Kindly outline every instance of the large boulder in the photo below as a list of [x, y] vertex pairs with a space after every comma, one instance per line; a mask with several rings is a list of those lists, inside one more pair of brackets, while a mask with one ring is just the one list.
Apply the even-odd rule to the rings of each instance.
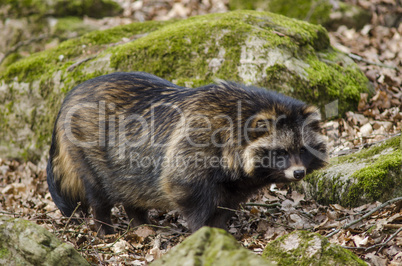
[[341, 24], [351, 28], [361, 29], [365, 25], [370, 23], [371, 19], [371, 15], [370, 11], [362, 9], [361, 7], [348, 3], [336, 0], [290, 0], [286, 1], [280, 0], [229, 0], [229, 7], [231, 10], [242, 9], [248, 9], [273, 12], [312, 23], [317, 24], [321, 24], [327, 28], [336, 30]]
[[66, 93], [79, 83], [96, 76], [116, 71], [145, 71], [169, 80], [177, 84], [191, 87], [203, 85], [213, 82], [216, 78], [235, 81], [270, 88], [319, 106], [323, 109], [327, 103], [338, 100], [338, 113], [356, 109], [361, 93], [368, 91], [368, 81], [353, 61], [330, 46], [327, 32], [323, 27], [265, 12], [247, 11], [235, 11], [226, 13], [198, 16], [178, 21], [136, 23], [103, 31], [95, 31], [78, 38], [61, 43], [58, 47], [38, 53], [9, 65], [0, 75], [0, 155], [7, 156], [23, 157], [31, 159], [37, 159], [43, 156], [49, 145], [54, 121], [61, 103]]
[[41, 1], [33, 0], [24, 1], [4, 0], [0, 0], [0, 19], [11, 18], [19, 18], [31, 16], [33, 15], [37, 17], [47, 17], [52, 16], [57, 17], [76, 16], [80, 17], [87, 16], [99, 18], [106, 16], [111, 16], [119, 14], [123, 9], [113, 0], [51, 0]]
[[305, 231], [295, 231], [287, 235], [281, 237], [269, 243], [264, 250], [262, 257], [269, 259], [271, 261], [275, 261], [277, 265], [339, 265], [339, 266], [344, 265], [359, 265], [363, 266], [367, 264], [351, 252], [338, 245], [332, 244], [328, 241], [328, 239], [318, 234]]
[[299, 183], [294, 185], [296, 189], [305, 194], [307, 197], [312, 198], [323, 204], [339, 203], [343, 206], [359, 206], [363, 204], [379, 201], [383, 202], [393, 198], [402, 196], [402, 137], [398, 136], [390, 139], [382, 143], [355, 153], [331, 159], [329, 166], [325, 168], [312, 173]]
[[6, 0], [0, 0], [0, 73], [6, 66], [30, 53], [43, 50], [47, 47], [56, 45], [60, 42], [70, 38], [79, 36], [99, 28], [99, 26], [90, 23], [90, 19], [83, 19], [84, 16], [99, 18], [105, 16], [115, 16], [122, 12], [122, 8], [117, 3], [112, 0], [71, 0], [22, 1]]
[[233, 236], [221, 229], [207, 227], [203, 227], [186, 239], [180, 244], [176, 246], [170, 251], [158, 260], [154, 261], [151, 265], [226, 265], [254, 265], [258, 266], [269, 265], [276, 265], [266, 260], [265, 260], [241, 246]]
[[0, 216], [0, 265], [55, 265], [60, 266], [79, 265], [90, 265], [70, 244], [63, 243], [55, 236], [42, 227], [34, 223], [21, 219], [12, 218], [4, 216]]

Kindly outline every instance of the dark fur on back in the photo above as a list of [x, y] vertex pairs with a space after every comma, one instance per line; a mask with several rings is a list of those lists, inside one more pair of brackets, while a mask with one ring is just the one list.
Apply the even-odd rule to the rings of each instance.
[[[326, 157], [326, 144], [320, 133], [318, 110], [295, 99], [268, 90], [226, 82], [193, 89], [184, 88], [147, 73], [134, 72], [130, 73], [116, 73], [98, 77], [80, 84], [69, 93], [62, 105], [55, 124], [47, 169], [49, 189], [56, 204], [65, 216], [70, 216], [80, 201], [84, 211], [92, 206], [95, 219], [110, 225], [110, 209], [117, 203], [122, 203], [133, 225], [147, 222], [147, 210], [151, 208], [170, 209], [179, 209], [186, 219], [192, 232], [204, 225], [225, 228], [231, 212], [217, 207], [235, 208], [259, 189], [271, 183], [297, 181], [307, 173], [324, 166]], [[111, 227], [101, 226], [101, 233], [112, 233]]]

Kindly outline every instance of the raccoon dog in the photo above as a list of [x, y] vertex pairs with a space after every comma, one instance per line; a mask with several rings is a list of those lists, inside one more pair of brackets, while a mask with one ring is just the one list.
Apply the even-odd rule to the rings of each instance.
[[65, 216], [71, 216], [80, 201], [82, 211], [87, 212], [91, 206], [99, 234], [113, 233], [110, 215], [112, 206], [122, 203], [133, 227], [147, 222], [147, 210], [153, 208], [168, 210], [177, 208], [185, 218], [192, 232], [205, 225], [226, 229], [226, 223], [232, 214], [227, 208], [233, 209], [261, 188], [269, 184], [297, 181], [313, 170], [324, 166], [326, 159], [326, 143], [320, 132], [318, 109], [300, 101], [268, 90], [226, 82], [222, 82], [193, 89], [178, 86], [158, 77], [142, 72], [108, 74], [89, 80], [74, 88], [65, 98], [55, 123], [47, 168], [47, 179], [51, 195], [57, 206]]

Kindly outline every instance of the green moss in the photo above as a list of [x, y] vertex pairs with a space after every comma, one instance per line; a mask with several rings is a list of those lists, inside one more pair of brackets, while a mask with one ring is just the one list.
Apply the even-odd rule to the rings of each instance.
[[[219, 52], [220, 46], [214, 43], [215, 41], [222, 44], [221, 47], [227, 47], [225, 51], [225, 60], [221, 66], [217, 78], [224, 78], [232, 75], [237, 72], [236, 65], [238, 63], [231, 61], [240, 57], [240, 46], [236, 45], [243, 42], [246, 35], [252, 30], [251, 26], [245, 23], [233, 25], [233, 18], [228, 15], [228, 19], [220, 19], [220, 15], [212, 15], [204, 18], [192, 19], [177, 22], [176, 24], [166, 26], [157, 32], [151, 33], [135, 42], [125, 44], [110, 50], [113, 54], [111, 62], [112, 67], [127, 71], [132, 70], [146, 71], [170, 80], [177, 80], [180, 86], [181, 77], [200, 77], [204, 85], [211, 82], [215, 76], [209, 69], [205, 56], [212, 57], [217, 57]], [[236, 28], [236, 36], [231, 35], [235, 26]], [[182, 34], [186, 32], [192, 32], [192, 35]]]
[[[174, 22], [153, 22], [137, 23], [116, 27], [109, 30], [92, 32], [76, 39], [64, 42], [55, 48], [34, 54], [9, 65], [5, 71], [0, 72], [0, 80], [6, 84], [10, 84], [6, 99], [4, 99], [0, 108], [0, 121], [4, 123], [0, 132], [0, 139], [7, 139], [2, 148], [6, 154], [26, 159], [35, 161], [43, 155], [42, 150], [49, 145], [53, 124], [61, 102], [67, 92], [76, 85], [86, 80], [106, 73], [98, 71], [91, 73], [84, 73], [81, 67], [78, 67], [72, 72], [67, 71], [67, 68], [77, 61], [100, 53], [108, 48], [110, 44], [119, 42], [124, 38], [131, 38], [135, 39], [138, 34], [143, 34], [157, 29], [165, 25]], [[41, 112], [37, 115], [25, 114], [23, 122], [19, 117], [19, 124], [24, 123], [33, 133], [27, 135], [24, 143], [15, 141], [17, 138], [4, 136], [4, 134], [11, 136], [19, 136], [20, 125], [16, 126], [14, 119], [10, 120], [10, 114], [8, 107], [25, 100], [21, 100], [21, 93], [26, 96], [20, 88], [13, 89], [14, 82], [22, 82], [27, 83], [29, 87], [43, 97], [46, 113]], [[61, 72], [61, 84], [57, 84], [54, 79], [58, 72]], [[33, 82], [39, 82], [40, 87], [33, 86]], [[17, 151], [13, 146], [18, 146], [20, 150]], [[42, 109], [39, 105], [37, 108]]]
[[10, 253], [6, 248], [0, 248], [0, 259], [9, 257]]
[[230, 10], [256, 10], [256, 2], [260, 2], [257, 0], [230, 0], [228, 5]]
[[5, 70], [8, 66], [16, 62], [22, 58], [21, 54], [19, 53], [13, 53], [9, 55], [8, 55], [1, 64], [0, 67], [0, 72]]
[[[314, 235], [306, 231], [296, 231], [291, 234], [283, 236], [278, 238], [274, 241], [269, 243], [266, 247], [263, 252], [262, 257], [267, 258], [272, 258], [277, 261], [278, 265], [311, 265], [317, 259], [312, 256], [311, 260], [305, 260], [304, 254], [309, 245], [309, 242], [314, 239]], [[297, 233], [297, 247], [291, 250], [285, 251], [281, 248], [283, 243], [285, 243], [288, 238]], [[323, 241], [328, 242], [326, 239]]]
[[[20, 1], [10, 0], [1, 0], [0, 2], [0, 6], [7, 6], [8, 8], [8, 12], [6, 13], [7, 17], [11, 18], [15, 18], [24, 17], [34, 14], [45, 14], [47, 9], [46, 5], [43, 1], [39, 0], [24, 0]], [[5, 19], [5, 17], [3, 18], [1, 19]]]
[[331, 19], [327, 24], [328, 28], [337, 29], [340, 25], [344, 25], [349, 28], [354, 28], [358, 30], [362, 28], [370, 22], [372, 16], [370, 11], [362, 8], [358, 6], [343, 2], [339, 1], [339, 9], [335, 11], [342, 16], [337, 19]]
[[332, 6], [329, 1], [311, 0], [289, 0], [291, 1], [273, 0], [268, 1], [262, 0], [257, 0], [253, 1], [247, 0], [229, 0], [229, 6], [230, 10], [248, 9], [249, 10], [262, 10], [277, 13], [289, 17], [307, 21], [311, 23], [318, 24], [323, 24], [328, 22]]
[[328, 178], [325, 173], [325, 169], [321, 171], [317, 171], [310, 174], [306, 177], [305, 181], [312, 185], [315, 191], [315, 199], [322, 204], [330, 204], [338, 201], [338, 199], [344, 197], [344, 192], [342, 188], [346, 186], [350, 181], [341, 179], [341, 175], [335, 176], [331, 178]]
[[366, 167], [356, 172], [351, 176], [357, 180], [357, 182], [351, 186], [348, 196], [348, 205], [356, 205], [356, 203], [361, 201], [361, 197], [363, 194], [367, 200], [374, 201], [383, 201], [388, 198], [390, 193], [394, 190], [395, 187], [400, 187], [402, 183], [400, 179], [402, 163], [402, 155], [400, 149], [392, 153], [380, 156], [372, 162]]
[[391, 138], [383, 143], [371, 147], [367, 149], [363, 149], [363, 150], [357, 153], [354, 153], [336, 158], [337, 164], [339, 164], [345, 162], [353, 162], [359, 159], [363, 159], [368, 158], [381, 153], [382, 152], [387, 149], [399, 150], [401, 153], [402, 149], [402, 145], [401, 147], [402, 140], [402, 136], [397, 137]]
[[359, 152], [331, 159], [328, 167], [314, 172], [306, 176], [304, 185], [296, 184], [295, 187], [298, 191], [305, 193], [319, 202], [325, 204], [330, 204], [337, 203], [346, 206], [358, 206], [369, 202], [378, 201], [385, 201], [395, 197], [402, 196], [402, 169], [402, 152], [400, 146], [402, 137], [398, 136], [390, 139], [383, 143], [361, 151]]
[[[357, 69], [357, 66], [353, 65], [341, 66], [339, 60], [331, 61], [329, 59], [334, 52], [331, 48], [326, 55], [329, 55], [325, 58], [319, 58], [319, 60], [313, 56], [309, 56], [306, 62], [311, 66], [306, 70], [308, 75], [308, 83], [305, 90], [300, 91], [300, 96], [305, 95], [306, 100], [319, 106], [323, 111], [324, 105], [336, 99], [339, 103], [338, 110], [338, 116], [342, 116], [347, 111], [351, 110], [352, 106], [357, 106], [360, 99], [360, 94], [362, 91], [362, 84], [368, 84], [367, 79], [362, 72]], [[367, 87], [366, 92], [370, 93], [368, 85]]]
[[55, 0], [51, 1], [35, 0], [0, 0], [0, 6], [8, 6], [7, 18], [18, 18], [30, 16], [34, 14], [40, 17], [49, 16], [56, 16], [60, 17], [65, 16], [82, 16], [86, 15], [91, 17], [100, 18], [106, 16], [114, 16], [119, 14], [123, 9], [115, 2], [111, 0]]
[[[85, 54], [91, 54], [106, 49], [108, 44], [121, 41], [124, 38], [133, 38], [135, 35], [149, 32], [157, 29], [172, 22], [159, 22], [149, 21], [151, 22], [129, 24], [131, 25], [120, 26], [104, 31], [95, 31], [87, 34], [77, 39], [69, 40], [60, 44], [58, 47], [34, 54], [29, 57], [10, 65], [0, 76], [5, 82], [11, 82], [16, 76], [18, 81], [28, 82], [39, 79], [40, 80], [50, 79], [55, 71], [61, 69], [65, 69], [72, 64], [77, 57], [85, 56]], [[62, 60], [59, 59], [62, 55]]]
[[77, 36], [81, 36], [92, 31], [96, 29], [96, 28], [91, 26], [83, 24], [83, 19], [76, 17], [64, 17], [58, 19], [53, 34], [59, 37], [57, 38], [61, 40], [66, 40], [70, 38], [72, 33], [76, 35]]
[[262, 257], [275, 261], [279, 265], [364, 265], [366, 264], [355, 255], [349, 251], [344, 249], [340, 246], [329, 243], [328, 239], [318, 234], [305, 231], [295, 231], [290, 234], [283, 236], [269, 243], [263, 251]]
[[67, 0], [69, 1], [64, 0], [56, 1], [54, 8], [54, 14], [57, 16], [88, 16], [96, 18], [101, 18], [107, 16], [115, 16], [121, 13], [122, 9], [119, 4], [111, 0]]
[[[268, 10], [272, 12], [278, 13], [286, 16], [303, 20], [316, 24], [322, 24], [328, 21], [332, 6], [329, 1], [309, 0], [294, 0], [288, 1], [274, 0], [270, 0], [268, 6]], [[294, 7], [297, 6], [297, 8]]]
[[334, 261], [337, 261], [342, 262], [342, 265], [355, 265], [366, 266], [367, 264], [353, 253], [352, 252], [337, 245], [332, 245], [328, 242], [321, 256], [326, 258], [326, 260], [322, 260], [319, 264], [320, 265], [332, 265]]
[[370, 227], [367, 231], [368, 234], [372, 234], [377, 227], [377, 226], [375, 223], [374, 225]]
[[186, 239], [181, 243], [159, 259], [153, 262], [152, 265], [273, 265], [273, 264], [252, 253], [252, 252], [242, 247], [232, 235], [221, 229], [215, 228], [203, 227]]
[[[174, 23], [137, 41], [120, 46], [110, 50], [113, 54], [111, 66], [123, 70], [136, 70], [147, 71], [168, 79], [182, 81], [182, 77], [192, 77], [198, 80], [203, 80], [202, 85], [212, 82], [214, 78], [220, 78], [238, 80], [238, 59], [241, 53], [242, 46], [251, 34], [258, 36], [265, 41], [264, 48], [283, 46], [296, 55], [302, 45], [312, 43], [318, 47], [328, 45], [328, 39], [323, 28], [283, 17], [278, 15], [261, 12], [253, 12], [241, 11], [224, 14], [213, 14], [201, 17], [196, 17]], [[218, 57], [221, 46], [225, 48], [224, 60], [217, 74], [211, 72], [205, 59], [207, 53], [209, 58]], [[276, 71], [277, 65], [266, 70], [271, 78], [282, 73]], [[277, 31], [283, 33], [286, 37], [278, 35]], [[182, 33], [192, 31], [191, 35]], [[256, 85], [264, 86], [265, 82]], [[266, 79], [272, 85], [272, 81]], [[299, 83], [295, 81], [295, 86]], [[231, 34], [235, 31], [236, 35]]]

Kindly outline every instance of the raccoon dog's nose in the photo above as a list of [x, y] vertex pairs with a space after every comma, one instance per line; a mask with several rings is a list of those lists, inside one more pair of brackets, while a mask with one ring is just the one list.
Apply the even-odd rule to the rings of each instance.
[[305, 175], [305, 171], [303, 170], [295, 170], [293, 174], [294, 174], [294, 178], [298, 179], [298, 180], [303, 178]]

